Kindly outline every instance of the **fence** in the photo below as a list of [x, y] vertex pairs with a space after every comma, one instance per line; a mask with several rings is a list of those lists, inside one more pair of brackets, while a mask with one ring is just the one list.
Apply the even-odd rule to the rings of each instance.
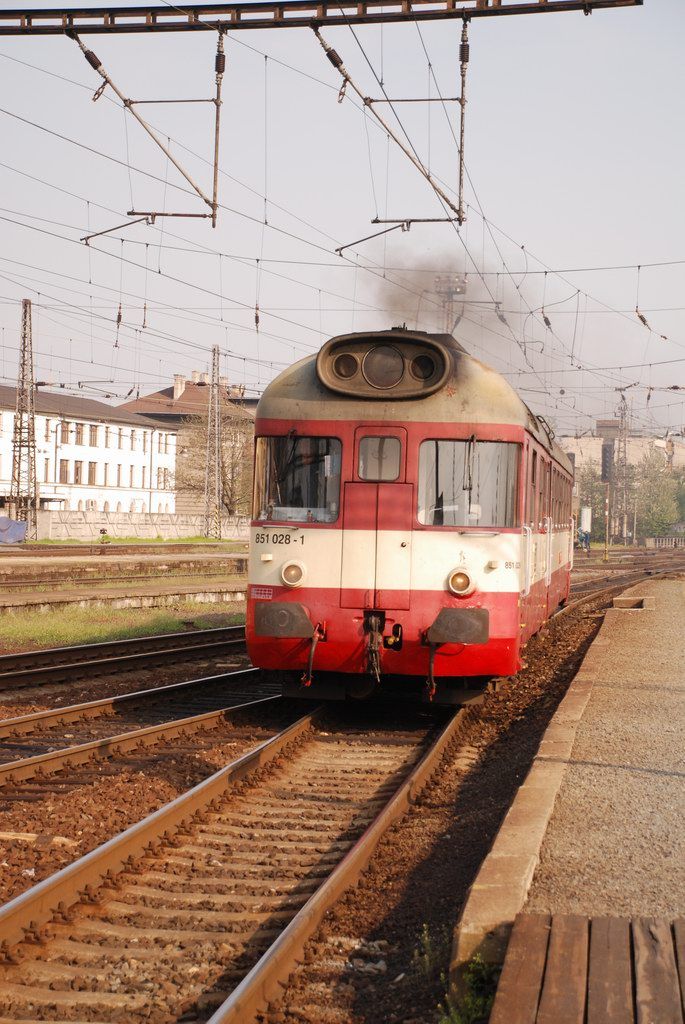
[[[107, 535], [114, 538], [165, 539], [178, 539], [203, 536], [205, 523], [204, 515], [124, 512], [70, 511], [46, 510], [38, 513], [38, 540], [66, 540], [89, 541], [99, 539], [102, 530], [106, 531]], [[249, 539], [249, 521], [248, 517], [224, 515], [221, 522], [222, 538], [228, 540]]]
[[665, 548], [674, 549], [685, 549], [685, 535], [681, 534], [679, 535], [674, 535], [651, 538], [646, 538], [645, 544], [646, 548], [654, 549], [655, 548], [661, 549]]

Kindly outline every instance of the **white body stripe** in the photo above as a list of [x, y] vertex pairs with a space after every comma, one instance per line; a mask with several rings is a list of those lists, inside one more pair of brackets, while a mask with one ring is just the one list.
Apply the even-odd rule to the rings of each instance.
[[[484, 592], [518, 593], [523, 590], [526, 558], [525, 542], [520, 533], [460, 534], [455, 531], [349, 531], [309, 528], [305, 524], [301, 528], [266, 526], [252, 528], [249, 562], [249, 579], [252, 584], [264, 586], [282, 586], [281, 571], [286, 562], [297, 561], [304, 565], [306, 573], [302, 585], [306, 587], [327, 588], [399, 590], [408, 589], [427, 591], [443, 589], [450, 571], [461, 566], [468, 570], [478, 589]], [[530, 556], [531, 585], [546, 578], [549, 551], [553, 573], [569, 563], [570, 535], [568, 530], [552, 534], [550, 545], [547, 534], [533, 534]]]

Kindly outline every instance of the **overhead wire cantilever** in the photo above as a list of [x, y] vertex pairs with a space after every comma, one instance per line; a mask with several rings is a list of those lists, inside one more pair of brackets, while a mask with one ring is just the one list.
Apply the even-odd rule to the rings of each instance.
[[[131, 210], [126, 214], [140, 219], [134, 223], [150, 218], [153, 222], [156, 217], [186, 217], [211, 219], [213, 227], [216, 227], [218, 208], [218, 164], [219, 156], [221, 96], [223, 77], [226, 65], [226, 58], [224, 50], [224, 28], [218, 31], [218, 42], [215, 60], [216, 92], [213, 98], [205, 100], [133, 100], [125, 96], [114, 82], [95, 53], [87, 48], [75, 31], [67, 29], [67, 35], [77, 43], [89, 64], [103, 80], [93, 97], [94, 102], [100, 97], [108, 85], [122, 103], [187, 182], [198, 196], [210, 209], [210, 213], [181, 213], [161, 211], [141, 211]], [[176, 158], [151, 126], [135, 109], [137, 105], [145, 103], [169, 103], [207, 102], [215, 104], [214, 156], [213, 167], [213, 189], [211, 199]]]

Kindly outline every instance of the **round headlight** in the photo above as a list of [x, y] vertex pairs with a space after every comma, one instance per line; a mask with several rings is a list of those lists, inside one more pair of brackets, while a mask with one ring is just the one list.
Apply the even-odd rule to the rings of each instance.
[[334, 359], [333, 368], [336, 375], [345, 380], [352, 378], [357, 373], [358, 367], [358, 360], [352, 353], [342, 353]]
[[292, 587], [297, 587], [301, 585], [303, 581], [305, 573], [304, 566], [298, 562], [288, 562], [283, 567], [281, 571], [281, 577], [285, 585]]
[[463, 569], [457, 569], [450, 574], [447, 581], [448, 589], [454, 594], [458, 596], [466, 596], [474, 590], [475, 586], [469, 574]]
[[424, 354], [420, 354], [413, 359], [410, 365], [412, 375], [418, 380], [425, 381], [429, 379], [434, 375], [436, 368], [435, 361], [431, 356]]
[[389, 389], [397, 385], [401, 380], [404, 374], [404, 360], [398, 349], [389, 345], [377, 345], [369, 350], [364, 357], [362, 365], [363, 374], [369, 384], [378, 389]]

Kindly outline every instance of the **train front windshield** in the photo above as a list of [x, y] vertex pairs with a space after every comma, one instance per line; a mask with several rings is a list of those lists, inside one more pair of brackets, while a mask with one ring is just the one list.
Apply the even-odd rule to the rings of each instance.
[[254, 506], [253, 515], [256, 520], [273, 520], [285, 522], [307, 522], [330, 523], [335, 521], [339, 515], [341, 459], [341, 442], [335, 438], [317, 437], [286, 436], [282, 437], [258, 437], [256, 444]]
[[517, 485], [521, 446], [515, 443], [481, 441], [471, 438], [466, 440], [428, 440], [421, 443], [419, 455], [418, 520], [422, 525], [458, 527], [515, 527], [517, 523]]

